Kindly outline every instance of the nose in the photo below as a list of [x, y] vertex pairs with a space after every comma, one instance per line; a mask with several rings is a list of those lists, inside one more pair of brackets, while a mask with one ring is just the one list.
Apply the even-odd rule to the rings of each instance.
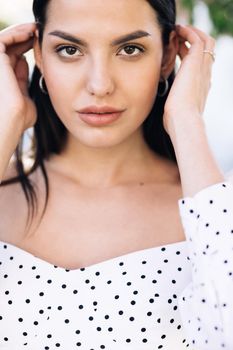
[[93, 59], [90, 64], [89, 68], [87, 84], [87, 88], [88, 92], [92, 95], [94, 95], [97, 97], [103, 97], [107, 95], [111, 95], [113, 93], [115, 86], [113, 78], [113, 73], [107, 61], [100, 58], [95, 60]]

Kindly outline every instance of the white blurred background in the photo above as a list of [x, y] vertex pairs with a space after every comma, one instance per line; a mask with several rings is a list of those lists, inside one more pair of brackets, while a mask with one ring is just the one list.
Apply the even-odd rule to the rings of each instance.
[[[213, 67], [213, 72], [212, 85], [208, 99], [204, 116], [206, 124], [208, 138], [212, 149], [220, 166], [225, 173], [233, 169], [233, 38], [226, 35], [218, 36], [216, 47], [216, 52], [217, 56], [216, 61]], [[0, 20], [9, 24], [13, 24], [30, 21], [33, 21], [32, 10], [31, 12], [32, 0], [0, 0]], [[212, 24], [209, 15], [207, 5], [197, 0], [194, 12], [194, 24], [199, 28], [210, 33], [212, 28]], [[183, 23], [187, 23], [187, 19], [186, 12], [179, 12], [178, 22]]]

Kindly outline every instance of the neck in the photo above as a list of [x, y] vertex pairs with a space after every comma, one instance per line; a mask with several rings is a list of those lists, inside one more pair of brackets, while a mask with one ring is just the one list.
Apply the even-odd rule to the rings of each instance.
[[127, 183], [140, 183], [145, 181], [145, 177], [150, 173], [151, 163], [154, 165], [155, 161], [161, 162], [159, 157], [157, 158], [155, 154], [151, 151], [145, 141], [141, 131], [139, 131], [123, 142], [115, 146], [103, 148], [94, 148], [88, 147], [80, 143], [70, 135], [65, 150], [59, 155], [53, 156], [50, 161], [50, 164], [61, 173], [71, 178], [84, 186], [98, 188], [109, 187]]

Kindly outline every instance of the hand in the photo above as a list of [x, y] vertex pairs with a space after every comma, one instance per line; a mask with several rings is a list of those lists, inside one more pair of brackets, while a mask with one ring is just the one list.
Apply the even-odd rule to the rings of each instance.
[[36, 120], [36, 109], [33, 102], [28, 95], [28, 78], [29, 72], [28, 65], [24, 56], [22, 55], [33, 47], [33, 38], [36, 28], [36, 24], [32, 23], [19, 25], [12, 26], [0, 32], [0, 74], [1, 78], [0, 91], [0, 102], [1, 108], [0, 115], [1, 123], [11, 120], [18, 124], [23, 131], [34, 124]]
[[[204, 53], [204, 49], [213, 52], [215, 45], [215, 41], [210, 37], [199, 30], [189, 26], [185, 27], [177, 26], [177, 34], [179, 41], [179, 49], [178, 53], [181, 59], [181, 64], [179, 70], [172, 86], [165, 105], [164, 120], [164, 125], [170, 136], [174, 148], [179, 169], [183, 193], [184, 196], [192, 196], [201, 190], [216, 183], [223, 181], [223, 176], [213, 156], [206, 136], [204, 124], [201, 117], [203, 113], [211, 81], [211, 69], [214, 60], [210, 53]], [[185, 42], [189, 42], [190, 48], [186, 46]]]
[[[204, 50], [214, 51], [215, 43], [214, 39], [196, 28], [189, 26], [177, 26], [177, 30], [176, 30], [179, 42], [179, 49], [178, 54], [181, 60], [181, 64], [171, 89], [165, 105], [164, 120], [164, 125], [168, 133], [171, 125], [177, 122], [188, 123], [190, 118], [199, 118], [203, 113], [211, 82], [211, 70], [214, 59], [209, 53], [204, 53]], [[190, 43], [190, 48], [187, 47], [186, 42]]]

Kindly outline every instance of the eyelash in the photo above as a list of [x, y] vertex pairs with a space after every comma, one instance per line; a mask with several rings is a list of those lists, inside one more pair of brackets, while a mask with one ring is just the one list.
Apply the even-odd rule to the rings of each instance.
[[[145, 49], [142, 47], [138, 45], [132, 44], [126, 44], [128, 45], [124, 45], [119, 51], [120, 51], [127, 48], [131, 48], [139, 50], [139, 53], [135, 55], [121, 55], [124, 57], [130, 58], [137, 57], [145, 52]], [[60, 57], [65, 58], [65, 59], [74, 57], [74, 55], [62, 56], [64, 55], [60, 54], [63, 50], [69, 49], [69, 48], [77, 50], [81, 52], [82, 51], [78, 49], [80, 48], [70, 45], [61, 45], [55, 49], [55, 51]], [[79, 57], [83, 55], [81, 55], [76, 56]]]

